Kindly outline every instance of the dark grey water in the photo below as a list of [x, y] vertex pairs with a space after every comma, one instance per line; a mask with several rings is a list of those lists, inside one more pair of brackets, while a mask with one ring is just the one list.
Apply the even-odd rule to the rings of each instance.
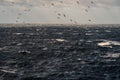
[[118, 27], [83, 27], [85, 28], [79, 27], [17, 27], [6, 28], [2, 27], [0, 29], [0, 80], [120, 80], [120, 28]]

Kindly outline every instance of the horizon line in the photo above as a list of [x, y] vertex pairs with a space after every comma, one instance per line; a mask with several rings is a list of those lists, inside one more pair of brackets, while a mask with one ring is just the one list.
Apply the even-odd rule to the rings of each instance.
[[37, 27], [38, 26], [43, 27], [41, 26], [45, 27], [54, 26], [52, 27], [56, 26], [60, 27], [58, 26], [67, 26], [65, 27], [70, 26], [79, 26], [77, 27], [82, 26], [86, 26], [86, 25], [90, 26], [94, 26], [101, 25], [109, 27], [109, 26], [106, 25], [113, 25], [111, 26], [118, 25], [119, 25], [120, 28], [120, 24], [48, 24], [34, 23], [0, 23], [0, 27]]

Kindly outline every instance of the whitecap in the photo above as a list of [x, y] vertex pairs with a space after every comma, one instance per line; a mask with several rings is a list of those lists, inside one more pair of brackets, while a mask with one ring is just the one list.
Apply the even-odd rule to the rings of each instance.
[[56, 41], [61, 42], [66, 42], [68, 40], [62, 39], [55, 39]]
[[96, 30], [96, 32], [101, 32], [98, 30]]
[[12, 34], [18, 35], [22, 35], [24, 33], [14, 33]]
[[83, 39], [78, 40], [81, 42], [86, 41]]
[[112, 48], [112, 46], [116, 46], [114, 45], [119, 46], [120, 46], [120, 42], [116, 41], [112, 41], [104, 40], [104, 41], [97, 44], [99, 46], [103, 47], [107, 47]]
[[112, 31], [108, 30], [105, 30], [105, 32], [109, 32], [108, 33]]
[[58, 32], [54, 34], [62, 35], [63, 33], [62, 32]]
[[45, 46], [42, 50], [43, 50], [45, 51], [49, 49], [46, 47]]
[[17, 69], [3, 69], [0, 71], [7, 73], [14, 73], [12, 74], [16, 73]]
[[35, 34], [33, 33], [27, 33], [32, 36]]
[[36, 29], [36, 31], [40, 31], [40, 29]]
[[5, 47], [1, 47], [0, 50], [0, 51], [5, 50], [9, 49], [8, 48], [8, 46], [3, 46]]
[[98, 46], [103, 47], [107, 47], [112, 48], [111, 43], [109, 42], [102, 42], [98, 43]]
[[22, 44], [23, 43], [18, 43], [17, 46], [21, 46]]
[[21, 50], [17, 52], [20, 53], [29, 53], [27, 54], [32, 53], [30, 51], [26, 50]]
[[2, 49], [4, 48], [0, 48], [0, 51], [4, 50]]
[[90, 33], [93, 32], [89, 30], [86, 32]]
[[91, 43], [94, 41], [89, 40], [85, 42]]
[[87, 33], [84, 35], [90, 36], [94, 34], [91, 33]]
[[100, 57], [107, 58], [119, 58], [120, 57], [120, 53], [106, 53], [108, 54], [102, 56]]
[[72, 34], [74, 35], [79, 35], [79, 33], [77, 32], [75, 33]]
[[79, 61], [83, 60], [81, 58], [77, 58], [78, 62]]

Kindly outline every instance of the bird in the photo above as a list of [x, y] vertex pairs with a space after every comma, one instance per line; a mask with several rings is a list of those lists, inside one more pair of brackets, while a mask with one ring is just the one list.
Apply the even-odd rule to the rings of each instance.
[[19, 20], [16, 20], [16, 24], [18, 21]]
[[17, 19], [20, 19], [18, 16]]
[[63, 14], [64, 17], [67, 17], [65, 16], [67, 15]]
[[91, 4], [94, 4], [93, 0], [92, 2], [91, 0]]
[[90, 8], [90, 6], [87, 7]]
[[77, 3], [78, 4], [80, 4], [78, 0]]
[[70, 19], [71, 22], [74, 20]]
[[30, 10], [31, 9], [26, 10], [29, 12]]
[[54, 6], [54, 3], [51, 3], [52, 6]]
[[28, 11], [26, 9], [23, 11]]
[[18, 15], [22, 15], [22, 13], [18, 13]]
[[60, 3], [63, 3], [63, 1], [60, 1]]
[[60, 12], [59, 14], [58, 12], [58, 16], [61, 16]]
[[13, 4], [15, 4], [15, 2], [10, 2]]
[[60, 17], [57, 17], [57, 19], [60, 19]]
[[85, 9], [86, 12], [89, 12], [87, 11], [89, 10]]
[[87, 20], [90, 22], [91, 22], [91, 19]]
[[34, 5], [31, 4], [30, 6], [32, 7]]
[[75, 24], [77, 24], [77, 21], [74, 21]]

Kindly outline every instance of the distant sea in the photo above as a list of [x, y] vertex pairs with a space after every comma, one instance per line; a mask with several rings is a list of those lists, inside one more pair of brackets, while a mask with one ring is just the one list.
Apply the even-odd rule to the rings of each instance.
[[0, 80], [120, 80], [120, 25], [118, 24], [112, 25], [114, 24], [94, 25], [47, 25], [29, 24], [23, 25], [25, 24], [0, 24]]

